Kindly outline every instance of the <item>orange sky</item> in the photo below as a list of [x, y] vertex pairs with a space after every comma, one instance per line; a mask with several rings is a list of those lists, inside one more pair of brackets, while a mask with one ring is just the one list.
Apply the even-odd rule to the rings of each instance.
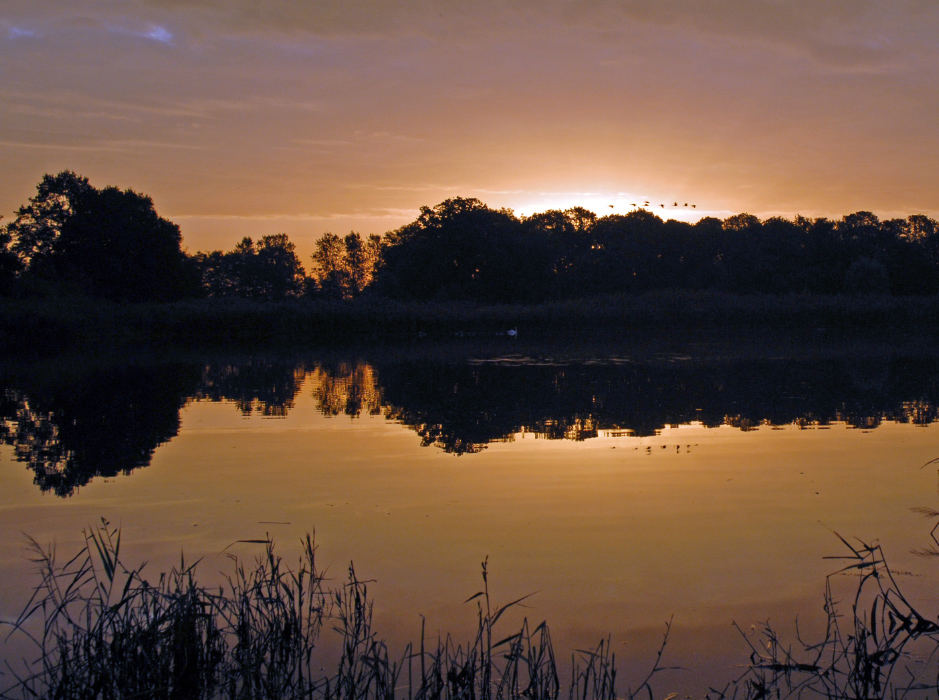
[[424, 0], [402, 3], [353, 0], [90, 0], [69, 4], [50, 0], [4, 0], [0, 13], [0, 213], [7, 217], [32, 194], [41, 174], [70, 167], [99, 185], [116, 184], [152, 195], [159, 213], [180, 224], [187, 249], [229, 248], [242, 236], [287, 232], [306, 257], [316, 237], [327, 231], [381, 233], [415, 218], [418, 208], [459, 194], [525, 212], [583, 204], [603, 214], [628, 212], [631, 202], [651, 201], [656, 214], [686, 218], [690, 208], [659, 208], [657, 203], [697, 203], [694, 215], [737, 213], [839, 216], [864, 207], [884, 216], [924, 213], [939, 217], [939, 4], [933, 0], [790, 0], [598, 0]]

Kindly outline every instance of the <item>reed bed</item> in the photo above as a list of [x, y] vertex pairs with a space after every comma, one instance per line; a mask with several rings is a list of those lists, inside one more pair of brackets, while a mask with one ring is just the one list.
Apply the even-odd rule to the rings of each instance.
[[[765, 698], [823, 698], [827, 700], [865, 700], [877, 698], [939, 698], [939, 624], [918, 611], [900, 589], [894, 574], [888, 566], [881, 546], [849, 541], [836, 533], [847, 551], [844, 555], [828, 558], [841, 561], [843, 565], [826, 577], [824, 598], [825, 630], [821, 638], [813, 641], [803, 640], [797, 630], [795, 643], [784, 640], [769, 623], [749, 633], [737, 626], [750, 653], [744, 672], [721, 690], [711, 690], [707, 697], [716, 700], [761, 700]], [[849, 611], [845, 611], [836, 590], [847, 576], [849, 582], [847, 596]], [[939, 550], [932, 549], [921, 554], [935, 556]], [[938, 546], [935, 527], [930, 534]]]
[[[331, 587], [316, 565], [316, 550], [312, 537], [305, 537], [297, 564], [290, 566], [277, 554], [272, 540], [251, 541], [265, 545], [264, 553], [251, 565], [232, 555], [232, 570], [222, 588], [200, 586], [195, 565], [184, 562], [150, 582], [142, 566], [127, 568], [120, 557], [121, 531], [104, 521], [83, 533], [84, 545], [62, 564], [55, 547], [29, 542], [41, 578], [18, 620], [9, 622], [10, 634], [27, 640], [34, 653], [17, 665], [8, 659], [0, 683], [0, 698], [122, 699], [137, 698], [185, 699], [366, 698], [457, 699], [562, 698], [560, 677], [548, 626], [522, 620], [520, 627], [507, 634], [499, 624], [506, 612], [524, 602], [524, 597], [497, 606], [490, 595], [487, 564], [482, 564], [482, 589], [466, 601], [476, 605], [476, 633], [463, 643], [449, 636], [429, 641], [422, 628], [419, 643], [407, 645], [398, 656], [375, 633], [367, 584], [350, 565], [344, 584]], [[636, 690], [616, 690], [615, 658], [605, 640], [594, 649], [574, 652], [570, 698], [652, 697], [651, 681], [662, 668], [657, 662]]]
[[[184, 699], [364, 698], [432, 700], [558, 699], [677, 698], [677, 693], [657, 693], [663, 662], [672, 622], [667, 622], [662, 642], [646, 676], [634, 687], [622, 686], [609, 638], [571, 655], [570, 682], [563, 688], [549, 627], [523, 618], [520, 625], [505, 631], [507, 612], [523, 604], [527, 596], [499, 605], [490, 596], [487, 562], [481, 563], [482, 588], [465, 602], [475, 605], [476, 631], [462, 643], [449, 636], [428, 640], [422, 624], [419, 640], [396, 655], [375, 632], [368, 586], [351, 565], [342, 584], [331, 585], [317, 567], [314, 538], [305, 537], [297, 563], [288, 566], [270, 539], [245, 541], [264, 545], [264, 552], [250, 565], [232, 554], [232, 570], [221, 587], [209, 588], [197, 582], [197, 562], [180, 564], [151, 582], [141, 566], [128, 569], [121, 557], [121, 531], [104, 520], [84, 533], [83, 546], [62, 564], [55, 548], [29, 540], [40, 581], [18, 619], [7, 623], [8, 635], [27, 642], [32, 652], [19, 662], [7, 659], [0, 680], [0, 698], [122, 699], [139, 698]], [[781, 698], [867, 699], [936, 697], [939, 691], [939, 624], [916, 610], [900, 589], [879, 547], [841, 539], [847, 550], [840, 568], [827, 578], [824, 597], [827, 625], [820, 641], [787, 643], [768, 624], [754, 632], [740, 632], [750, 655], [741, 674], [722, 687], [705, 692], [710, 700]], [[842, 613], [834, 590], [849, 575], [857, 578], [849, 613]]]

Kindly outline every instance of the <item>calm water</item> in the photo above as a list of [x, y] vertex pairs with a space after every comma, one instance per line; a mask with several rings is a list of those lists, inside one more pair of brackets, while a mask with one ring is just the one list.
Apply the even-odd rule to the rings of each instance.
[[101, 515], [122, 526], [128, 557], [149, 560], [154, 571], [186, 557], [203, 557], [204, 578], [215, 579], [229, 566], [222, 550], [253, 557], [252, 545], [232, 542], [272, 535], [289, 555], [302, 533], [315, 530], [321, 563], [340, 579], [350, 559], [362, 577], [372, 578], [378, 625], [394, 644], [417, 637], [423, 614], [429, 629], [461, 633], [473, 626], [474, 610], [461, 602], [479, 588], [479, 563], [487, 554], [495, 598], [505, 601], [535, 591], [525, 615], [549, 622], [560, 654], [612, 635], [625, 679], [640, 680], [670, 616], [675, 622], [665, 661], [685, 667], [661, 678], [662, 689], [700, 690], [732, 679], [749, 653], [731, 621], [744, 626], [768, 620], [790, 632], [797, 615], [804, 632], [820, 624], [824, 576], [838, 565], [822, 557], [842, 553], [834, 532], [883, 543], [906, 592], [927, 611], [936, 610], [936, 561], [911, 552], [928, 546], [930, 522], [912, 508], [939, 508], [936, 466], [920, 467], [939, 454], [939, 357], [926, 346], [816, 344], [810, 348], [707, 344], [672, 347], [537, 347], [505, 342], [442, 348], [434, 345], [318, 355], [140, 358], [124, 363], [85, 358], [6, 364], [2, 373], [0, 495], [0, 617], [10, 618], [24, 601], [32, 580], [19, 531], [68, 550]]

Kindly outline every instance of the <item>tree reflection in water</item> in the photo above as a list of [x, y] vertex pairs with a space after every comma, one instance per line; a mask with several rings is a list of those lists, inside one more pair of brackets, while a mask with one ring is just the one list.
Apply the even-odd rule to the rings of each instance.
[[233, 401], [243, 415], [257, 414], [269, 417], [284, 417], [294, 405], [294, 400], [299, 391], [306, 373], [305, 365], [301, 363], [260, 360], [254, 358], [240, 362], [211, 364], [204, 366], [201, 382], [191, 397], [196, 400]]
[[925, 425], [936, 419], [937, 363], [935, 359], [857, 362], [772, 360], [702, 363], [668, 358], [643, 364], [622, 360], [576, 362], [501, 360], [457, 364], [441, 362], [376, 363], [373, 367], [384, 412], [389, 417], [417, 431], [423, 445], [434, 445], [454, 454], [477, 453], [490, 441], [509, 440], [521, 431], [548, 439], [586, 440], [603, 433], [650, 436], [666, 426], [696, 422], [706, 427], [729, 425], [746, 431], [764, 424], [810, 426], [843, 422], [852, 427], [870, 429], [885, 421]]
[[133, 366], [68, 372], [39, 377], [4, 388], [0, 419], [0, 436], [5, 444], [12, 445], [16, 459], [27, 464], [34, 473], [34, 482], [42, 489], [65, 497], [97, 476], [113, 476], [149, 464], [155, 448], [176, 435], [180, 424], [179, 409], [200, 383], [197, 366], [169, 364], [153, 366]]
[[699, 361], [667, 356], [641, 362], [614, 357], [573, 360], [547, 357], [507, 356], [472, 360], [378, 359], [367, 361], [304, 361], [265, 358], [208, 363], [184, 362], [91, 367], [68, 363], [3, 376], [0, 398], [0, 437], [32, 471], [38, 487], [65, 497], [96, 476], [111, 476], [148, 465], [156, 447], [178, 434], [181, 408], [189, 400], [231, 401], [242, 414], [283, 418], [292, 410], [301, 387], [307, 382], [318, 410], [326, 416], [382, 415], [417, 432], [423, 446], [434, 446], [457, 455], [480, 452], [489, 442], [511, 440], [521, 432], [549, 439], [587, 440], [600, 434], [649, 436], [665, 426], [693, 422], [708, 427], [730, 425], [746, 431], [765, 424], [807, 427], [838, 422], [868, 430], [888, 421], [925, 425], [936, 420], [939, 370], [938, 358], [804, 359], [715, 360]]

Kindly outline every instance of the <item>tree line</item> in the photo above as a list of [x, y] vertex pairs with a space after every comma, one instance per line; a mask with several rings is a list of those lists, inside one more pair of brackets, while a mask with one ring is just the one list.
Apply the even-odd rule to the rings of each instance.
[[454, 197], [432, 207], [422, 207], [416, 220], [384, 235], [326, 234], [317, 240], [307, 270], [286, 234], [243, 239], [229, 251], [184, 252], [179, 227], [156, 213], [151, 198], [129, 189], [97, 188], [72, 171], [44, 175], [33, 196], [0, 231], [0, 293], [23, 295], [82, 294], [119, 301], [169, 301], [191, 297], [233, 297], [270, 300], [297, 298], [349, 299], [365, 295], [414, 300], [457, 300], [487, 303], [533, 303], [619, 293], [639, 293], [663, 289], [710, 290], [742, 294], [824, 294], [887, 293], [901, 296], [939, 293], [939, 222], [925, 215], [882, 220], [869, 211], [857, 211], [838, 220], [805, 217], [760, 219], [744, 212], [721, 220], [707, 216], [694, 224], [662, 219], [645, 209], [603, 217], [579, 207], [518, 217], [509, 209], [492, 209], [478, 199]]

